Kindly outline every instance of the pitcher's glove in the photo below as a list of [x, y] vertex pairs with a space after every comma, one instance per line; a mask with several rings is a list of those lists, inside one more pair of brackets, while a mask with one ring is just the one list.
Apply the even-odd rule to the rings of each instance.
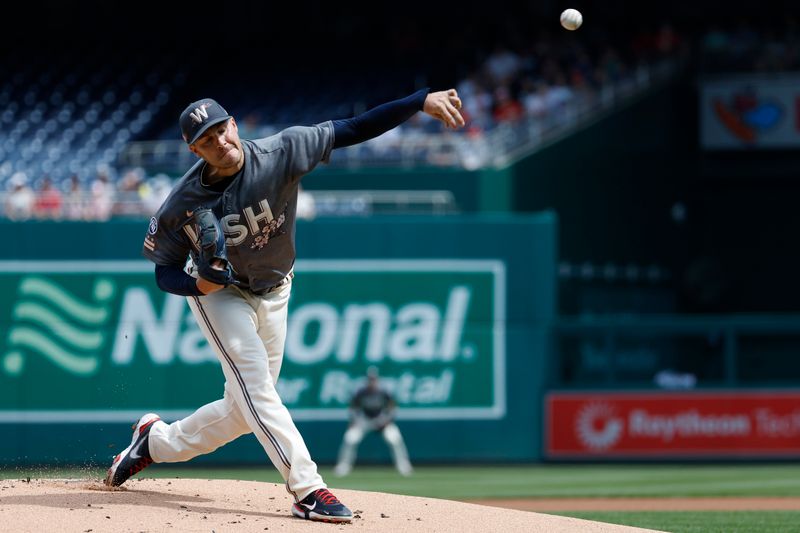
[[198, 260], [196, 266], [200, 277], [213, 283], [226, 286], [235, 283], [234, 273], [227, 256], [224, 233], [221, 229], [219, 221], [210, 208], [200, 207], [193, 211], [190, 220], [194, 224], [197, 237], [197, 244], [199, 249]]

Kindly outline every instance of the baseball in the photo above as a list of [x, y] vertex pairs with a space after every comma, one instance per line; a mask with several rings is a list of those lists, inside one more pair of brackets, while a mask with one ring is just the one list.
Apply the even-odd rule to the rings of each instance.
[[582, 14], [578, 10], [574, 9], [567, 9], [562, 12], [560, 17], [560, 21], [562, 26], [566, 29], [572, 31], [576, 30], [582, 25], [583, 19]]

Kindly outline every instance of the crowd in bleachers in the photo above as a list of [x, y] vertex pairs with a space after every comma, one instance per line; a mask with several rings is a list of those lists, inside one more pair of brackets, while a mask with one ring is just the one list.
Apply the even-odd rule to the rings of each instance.
[[499, 44], [458, 84], [472, 128], [486, 130], [507, 122], [515, 122], [527, 118], [538, 120], [561, 113], [576, 100], [597, 98], [605, 87], [636, 77], [638, 68], [665, 58], [672, 58], [684, 51], [684, 42], [672, 26], [665, 24], [655, 30], [636, 33], [626, 42], [615, 44], [611, 41], [598, 48], [592, 44], [563, 33], [558, 36], [546, 34], [534, 40], [520, 42], [516, 46]]
[[745, 19], [733, 23], [712, 25], [703, 35], [700, 45], [702, 56], [700, 67], [705, 73], [756, 72], [778, 72], [795, 71], [800, 69], [800, 23], [797, 16], [786, 16], [761, 24]]
[[[121, 155], [130, 141], [156, 139], [178, 140], [174, 114], [183, 75], [166, 54], [159, 63], [130, 63], [99, 69], [88, 54], [81, 65], [1, 65], [9, 75], [0, 79], [0, 193], [4, 215], [15, 220], [34, 219], [106, 220], [115, 216], [140, 216], [152, 214], [171, 187], [174, 179], [184, 168], [170, 173], [172, 177], [142, 168], [118, 168]], [[434, 165], [461, 164], [471, 169], [482, 164], [491, 149], [480, 141], [495, 128], [527, 122], [546, 123], [563, 120], [571, 106], [599, 99], [608, 87], [637, 78], [644, 66], [685, 53], [685, 41], [668, 23], [657, 28], [612, 38], [604, 34], [585, 39], [573, 32], [540, 33], [533, 39], [521, 31], [478, 52], [471, 64], [465, 61], [462, 78], [454, 84], [461, 95], [467, 127], [459, 132], [444, 131], [440, 123], [422, 113], [383, 136], [347, 150], [336, 159], [359, 157], [388, 160], [402, 152], [421, 152], [419, 160]], [[289, 78], [270, 87], [260, 87], [257, 95], [231, 99], [230, 112], [239, 119], [242, 138], [264, 137], [288, 125], [348, 116], [363, 111], [378, 91], [368, 82], [353, 87], [353, 79], [329, 80], [322, 95], [312, 98], [297, 88], [305, 85]], [[431, 149], [431, 141], [458, 137], [473, 142], [461, 150], [456, 142]], [[336, 95], [349, 94], [350, 106], [335, 102]], [[384, 78], [384, 86], [393, 82]]]
[[[21, 59], [0, 64], [0, 217], [19, 219], [105, 220], [115, 216], [145, 216], [153, 211], [187, 163], [183, 158], [170, 170], [135, 168], [141, 163], [121, 163], [120, 158], [131, 141], [153, 140], [178, 141], [174, 115], [185, 99], [184, 70], [176, 67], [179, 60], [166, 53], [159, 57], [108, 64], [100, 50], [83, 53], [79, 63], [51, 58], [37, 62]], [[393, 161], [410, 155], [430, 165], [458, 165], [476, 169], [498, 150], [484, 141], [493, 132], [529, 124], [547, 125], [564, 121], [577, 107], [603, 99], [610, 88], [646, 76], [646, 69], [662, 60], [686, 57], [690, 45], [699, 48], [698, 65], [703, 72], [774, 72], [800, 69], [800, 25], [797, 18], [785, 17], [779, 22], [721, 21], [688, 36], [666, 22], [648, 29], [621, 32], [589, 25], [575, 33], [559, 30], [534, 32], [509, 24], [491, 40], [466, 48], [463, 43], [454, 45], [461, 53], [460, 75], [454, 84], [462, 98], [467, 127], [458, 132], [445, 131], [439, 122], [421, 113], [391, 132], [338, 154], [334, 161]], [[265, 136], [291, 124], [309, 123], [356, 114], [377, 103], [378, 95], [388, 95], [410, 76], [398, 70], [396, 76], [365, 73], [361, 76], [310, 73], [280, 76], [248, 95], [233, 87], [228, 110], [237, 117], [243, 139]], [[319, 77], [325, 78], [325, 90], [319, 92]], [[424, 76], [416, 80], [417, 86], [428, 84]], [[464, 57], [465, 50], [472, 50], [473, 58]]]
[[[479, 135], [502, 124], [518, 122], [526, 119], [543, 120], [556, 116], [577, 100], [597, 100], [605, 88], [635, 78], [641, 74], [640, 69], [666, 58], [675, 58], [687, 52], [688, 41], [670, 24], [665, 23], [655, 28], [641, 30], [622, 38], [608, 39], [598, 36], [593, 40], [584, 40], [569, 32], [542, 32], [532, 39], [527, 35], [517, 35], [495, 43], [491, 49], [480, 51], [464, 76], [455, 83], [464, 104], [462, 111], [467, 121], [466, 135]], [[307, 109], [300, 105], [279, 110], [268, 98], [262, 103], [255, 103], [240, 122], [245, 125], [243, 137], [267, 135], [290, 123], [312, 122], [324, 118], [340, 118], [342, 111], [331, 102], [325, 112], [319, 112], [318, 108]], [[395, 137], [389, 136], [373, 144], [376, 149], [385, 149], [401, 137], [420, 133], [440, 133], [446, 130], [440, 122], [422, 113], [397, 128]], [[364, 111], [356, 104], [352, 112]]]
[[173, 186], [173, 180], [164, 175], [147, 178], [142, 169], [129, 169], [119, 179], [115, 179], [110, 167], [100, 167], [85, 187], [77, 174], [73, 174], [66, 180], [57, 182], [46, 176], [34, 181], [30, 180], [24, 172], [16, 172], [8, 182], [8, 190], [3, 196], [3, 212], [6, 217], [14, 221], [44, 220], [104, 221], [116, 216], [143, 216], [153, 214]]
[[[648, 80], [652, 69], [666, 60], [681, 60], [688, 51], [689, 41], [670, 24], [665, 23], [651, 29], [644, 29], [611, 38], [602, 32], [584, 40], [569, 32], [540, 32], [533, 39], [527, 31], [510, 31], [507, 38], [478, 53], [472, 63], [465, 62], [464, 73], [455, 84], [464, 104], [462, 111], [467, 127], [457, 132], [446, 130], [440, 122], [424, 114], [419, 114], [387, 134], [357, 146], [346, 149], [332, 161], [372, 161], [404, 165], [409, 161], [436, 166], [454, 166], [473, 169], [490, 164], [498, 151], [513, 150], [515, 146], [499, 145], [489, 139], [496, 133], [504, 133], [504, 139], [524, 143], [533, 130], [539, 135], [574, 123], [577, 115], [596, 109], [620, 91]], [[326, 114], [315, 111], [308, 115], [301, 105], [279, 111], [270, 107], [259, 107], [256, 102], [244, 116], [242, 132], [244, 138], [270, 135], [288, 124], [281, 123], [294, 115], [294, 123], [313, 122], [325, 118], [338, 118], [343, 114], [330, 103]], [[351, 111], [356, 113], [365, 109], [357, 104]]]
[[[13, 200], [23, 206], [19, 211], [24, 212], [29, 189], [38, 196], [43, 189], [52, 197], [69, 194], [72, 188], [94, 189], [99, 181], [94, 176], [98, 167], [113, 167], [129, 142], [141, 137], [169, 100], [171, 91], [180, 80], [164, 74], [169, 68], [169, 62], [132, 59], [117, 63], [109, 63], [100, 51], [81, 52], [82, 61], [77, 63], [54, 54], [46, 59], [11, 58], [0, 65], [0, 192], [10, 193]], [[32, 210], [50, 216], [59, 209], [50, 207]], [[113, 180], [115, 175], [108, 173], [107, 180]], [[76, 178], [79, 184], [69, 183]]]
[[[61, 185], [48, 177], [44, 177], [34, 184], [20, 171], [9, 180], [9, 190], [4, 194], [0, 211], [7, 218], [14, 221], [44, 220], [89, 221], [106, 221], [114, 217], [130, 217], [139, 218], [153, 216], [170, 192], [176, 180], [163, 173], [148, 177], [142, 168], [128, 168], [118, 179], [113, 179], [114, 172], [108, 167], [100, 167], [86, 188], [77, 175], [73, 175]], [[318, 213], [314, 197], [301, 187], [298, 199], [297, 216], [302, 219], [314, 219]]]

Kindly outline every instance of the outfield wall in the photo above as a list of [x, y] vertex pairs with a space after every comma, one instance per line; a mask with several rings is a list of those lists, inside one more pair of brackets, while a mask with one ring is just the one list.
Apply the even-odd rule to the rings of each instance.
[[[401, 425], [413, 460], [420, 462], [497, 461], [537, 460], [541, 457], [542, 389], [556, 299], [556, 217], [550, 212], [521, 216], [479, 215], [433, 218], [320, 219], [297, 224], [298, 255], [285, 354], [279, 388], [317, 462], [333, 462], [346, 425], [348, 393], [360, 384], [368, 365], [377, 365], [399, 399]], [[184, 298], [164, 294], [155, 287], [151, 265], [139, 255], [147, 224], [143, 222], [0, 224], [0, 228], [15, 236], [8, 254], [0, 260], [0, 433], [0, 462], [7, 464], [103, 463], [130, 438], [129, 425], [144, 412], [154, 411], [171, 421], [222, 395], [223, 378], [215, 357], [196, 326]], [[254, 437], [247, 436], [196, 462], [259, 462], [267, 459]], [[360, 458], [365, 461], [385, 461], [389, 453], [376, 435], [362, 443]]]

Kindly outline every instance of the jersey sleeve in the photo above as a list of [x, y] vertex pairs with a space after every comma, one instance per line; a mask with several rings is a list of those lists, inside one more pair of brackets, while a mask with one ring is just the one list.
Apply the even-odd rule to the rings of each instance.
[[183, 266], [186, 262], [189, 253], [191, 249], [187, 241], [179, 236], [174, 234], [166, 224], [161, 224], [163, 218], [157, 215], [151, 218], [143, 244], [142, 255], [157, 265], [178, 265]]
[[296, 126], [288, 128], [281, 133], [281, 141], [287, 157], [288, 173], [295, 180], [310, 172], [321, 162], [328, 162], [334, 142], [333, 124], [329, 121], [312, 126]]

